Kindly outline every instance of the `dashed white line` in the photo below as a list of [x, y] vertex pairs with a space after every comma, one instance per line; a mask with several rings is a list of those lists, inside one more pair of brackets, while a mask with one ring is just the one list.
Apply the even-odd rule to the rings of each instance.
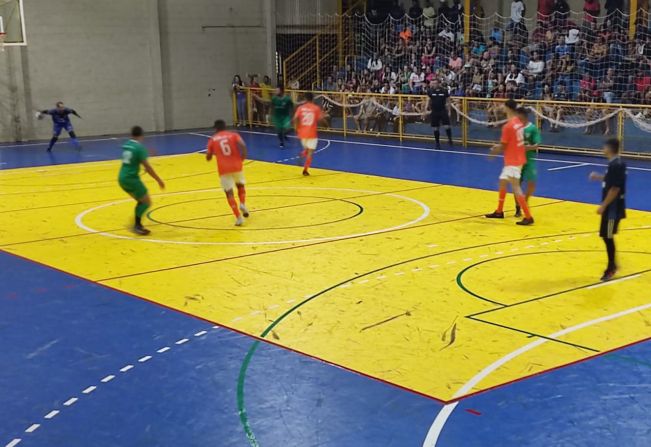
[[278, 308], [280, 306], [276, 304], [274, 304], [269, 306], [267, 306], [269, 307], [266, 309], [271, 310]]
[[289, 299], [291, 300], [287, 300], [286, 303], [290, 304], [296, 301], [294, 300], [296, 299]]
[[413, 268], [412, 271], [413, 272], [418, 272], [422, 271], [422, 269], [418, 267], [417, 268]]
[[[251, 314], [248, 315], [255, 316], [259, 314], [264, 313], [260, 310], [256, 310], [249, 313]], [[179, 344], [178, 341], [177, 344]]]
[[213, 328], [211, 329], [213, 329], [217, 330], [221, 328], [219, 325], [215, 325], [211, 327]]
[[515, 252], [519, 251], [519, 248], [513, 248], [509, 251], [514, 252]]
[[394, 275], [396, 276], [400, 276], [406, 274], [403, 272], [395, 272]]
[[539, 244], [542, 246], [545, 246], [550, 244], [547, 242], [543, 242]]
[[208, 331], [203, 330], [201, 331], [200, 331], [194, 334], [195, 337], [200, 337], [208, 333], [206, 332]]
[[79, 398], [73, 397], [67, 400], [67, 401], [62, 404], [65, 406], [70, 406], [77, 402]]
[[38, 429], [40, 426], [40, 424], [35, 424], [37, 423], [33, 424], [24, 431], [27, 433], [31, 433]]
[[437, 264], [432, 264], [434, 265], [430, 265], [429, 268], [434, 269], [438, 268], [440, 266]]
[[447, 262], [447, 265], [451, 265], [456, 264], [456, 261], [452, 260], [454, 261], [451, 261]]
[[232, 320], [230, 321], [235, 322], [242, 320], [244, 318], [240, 316], [237, 316], [239, 317], [236, 317]]
[[439, 246], [436, 244], [431, 244], [426, 246], [429, 248], [435, 248]]
[[352, 286], [352, 284], [351, 283], [347, 283], [342, 285], [341, 284], [340, 288], [348, 288]]
[[188, 342], [190, 340], [186, 338], [182, 338], [184, 339], [181, 339], [175, 342], [175, 344], [180, 345], [181, 345]]
[[152, 358], [152, 356], [148, 355], [146, 356], [144, 356], [138, 359], [138, 362], [142, 363], [146, 362]]
[[559, 243], [563, 241], [561, 239], [557, 239], [553, 241], [556, 243]]
[[358, 281], [358, 284], [364, 284], [369, 282], [369, 280], [367, 279], [363, 280]]
[[123, 372], [124, 373], [128, 371], [133, 368], [135, 367], [132, 365], [127, 365], [119, 370], [121, 371], [119, 372]]
[[52, 411], [48, 413], [48, 414], [43, 417], [46, 419], [51, 419], [58, 415], [59, 414], [59, 410], [52, 410]]
[[497, 255], [501, 255], [505, 253], [502, 251], [498, 251], [494, 253]]
[[95, 386], [90, 386], [88, 387], [81, 392], [84, 394], [89, 394], [93, 392], [97, 387]]
[[100, 380], [103, 383], [107, 383], [114, 379], [116, 377], [113, 375], [109, 375]]
[[383, 280], [387, 278], [385, 275], [380, 275], [375, 278], [378, 280]]
[[535, 248], [535, 246], [533, 245], [528, 245], [524, 248], [531, 249]]
[[490, 256], [486, 254], [485, 254], [483, 254], [478, 257], [480, 258], [486, 258]]
[[464, 262], [468, 262], [473, 260], [473, 258], [464, 258], [463, 260]]
[[6, 447], [14, 447], [18, 445], [21, 441], [21, 439], [19, 438], [15, 438], [7, 444], [6, 443]]
[[157, 350], [156, 352], [159, 353], [164, 353], [170, 350], [170, 347], [167, 347], [167, 346]]

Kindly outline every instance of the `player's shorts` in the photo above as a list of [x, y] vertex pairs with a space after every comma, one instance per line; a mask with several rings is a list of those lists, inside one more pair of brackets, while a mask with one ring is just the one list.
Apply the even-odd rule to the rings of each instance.
[[521, 179], [522, 181], [531, 182], [536, 182], [537, 180], [537, 168], [536, 164], [528, 163], [523, 166], [521, 175]]
[[317, 138], [310, 138], [306, 139], [301, 139], [302, 146], [306, 149], [314, 150], [317, 148], [318, 140]]
[[71, 123], [60, 124], [58, 123], [54, 123], [53, 128], [53, 136], [54, 136], [58, 137], [64, 129], [65, 131], [69, 133], [74, 131], [73, 127]]
[[144, 184], [139, 178], [131, 179], [127, 179], [119, 178], [119, 184], [122, 189], [130, 195], [138, 200], [148, 194], [148, 190]]
[[502, 180], [516, 179], [517, 180], [521, 179], [522, 173], [522, 166], [505, 166], [502, 171], [499, 179]]
[[220, 179], [221, 185], [224, 191], [230, 191], [234, 189], [236, 185], [245, 185], [245, 179], [242, 171], [238, 172], [230, 173], [220, 175]]
[[612, 239], [616, 233], [617, 234], [619, 226], [621, 219], [617, 218], [611, 218], [604, 213], [601, 218], [600, 233], [600, 237], [610, 239]]
[[272, 121], [274, 126], [277, 130], [286, 130], [291, 128], [291, 119], [288, 115], [287, 117], [276, 118], [272, 117]]
[[449, 116], [447, 112], [435, 112], [431, 114], [431, 126], [434, 127], [439, 127], [440, 125], [449, 126], [450, 124], [450, 120]]

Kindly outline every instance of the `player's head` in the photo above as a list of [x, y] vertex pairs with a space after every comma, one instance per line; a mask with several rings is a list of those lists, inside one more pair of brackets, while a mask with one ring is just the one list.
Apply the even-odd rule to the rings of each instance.
[[503, 107], [506, 114], [510, 117], [511, 117], [517, 114], [518, 105], [516, 101], [513, 99], [509, 99], [504, 103]]
[[144, 131], [142, 127], [140, 126], [133, 126], [131, 129], [131, 138], [138, 141], [142, 141], [144, 138]]
[[64, 109], [65, 107], [63, 102], [61, 101], [60, 101], [56, 103], [56, 108], [60, 110]]
[[525, 107], [518, 107], [516, 111], [517, 113], [518, 118], [522, 121], [523, 125], [529, 123], [529, 109]]
[[435, 89], [439, 87], [440, 86], [439, 79], [435, 77], [431, 80], [430, 85], [431, 87]]
[[604, 143], [603, 150], [606, 157], [610, 158], [618, 156], [620, 152], [620, 143], [619, 139], [615, 138], [611, 138]]
[[306, 92], [304, 95], [305, 100], [308, 102], [312, 102], [314, 98], [314, 96], [312, 92]]
[[284, 94], [284, 86], [280, 85], [279, 85], [276, 90], [277, 95], [279, 96], [283, 96]]
[[226, 130], [226, 124], [224, 120], [219, 119], [214, 122], [214, 129], [218, 132], [220, 132]]

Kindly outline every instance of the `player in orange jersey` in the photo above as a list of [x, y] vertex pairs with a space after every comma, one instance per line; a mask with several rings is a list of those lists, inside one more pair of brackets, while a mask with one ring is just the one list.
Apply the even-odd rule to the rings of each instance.
[[499, 199], [498, 206], [495, 212], [486, 215], [487, 218], [500, 219], [504, 219], [504, 204], [507, 192], [507, 188], [510, 183], [518, 204], [526, 216], [516, 224], [527, 226], [535, 223], [520, 185], [520, 181], [522, 169], [526, 162], [525, 135], [524, 137], [525, 126], [518, 116], [517, 111], [518, 106], [515, 100], [509, 99], [504, 105], [504, 109], [508, 118], [508, 122], [503, 126], [502, 131], [501, 142], [495, 145], [491, 150], [491, 155], [495, 155], [499, 153], [504, 153], [504, 167], [500, 176], [499, 189]]
[[323, 113], [320, 107], [313, 102], [313, 95], [310, 91], [304, 94], [306, 102], [297, 107], [293, 120], [296, 129], [297, 135], [301, 141], [303, 149], [301, 156], [305, 157], [305, 161], [303, 175], [308, 177], [314, 151], [318, 145], [317, 128], [318, 123], [323, 117]]
[[[220, 176], [221, 185], [226, 195], [229, 204], [236, 218], [235, 226], [241, 226], [244, 222], [243, 216], [249, 218], [249, 212], [245, 204], [246, 200], [245, 180], [243, 173], [243, 162], [247, 156], [247, 148], [240, 135], [236, 132], [226, 130], [226, 123], [222, 120], [218, 120], [214, 122], [215, 133], [209, 140], [207, 148], [206, 160], [211, 161], [214, 154], [217, 160], [218, 171]], [[238, 204], [234, 197], [234, 187], [237, 187], [240, 204], [238, 210]]]

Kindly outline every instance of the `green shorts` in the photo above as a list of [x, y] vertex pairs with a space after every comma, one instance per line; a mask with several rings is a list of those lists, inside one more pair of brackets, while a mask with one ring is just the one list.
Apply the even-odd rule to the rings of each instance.
[[272, 121], [274, 126], [277, 130], [286, 130], [291, 128], [291, 119], [288, 115], [287, 117], [276, 118], [272, 117]]
[[125, 179], [120, 177], [119, 182], [120, 187], [127, 193], [138, 200], [148, 194], [148, 190], [142, 181], [138, 178], [133, 179], [129, 178]]
[[523, 167], [521, 175], [521, 180], [524, 182], [536, 182], [537, 180], [537, 164], [528, 163], [523, 166]]

